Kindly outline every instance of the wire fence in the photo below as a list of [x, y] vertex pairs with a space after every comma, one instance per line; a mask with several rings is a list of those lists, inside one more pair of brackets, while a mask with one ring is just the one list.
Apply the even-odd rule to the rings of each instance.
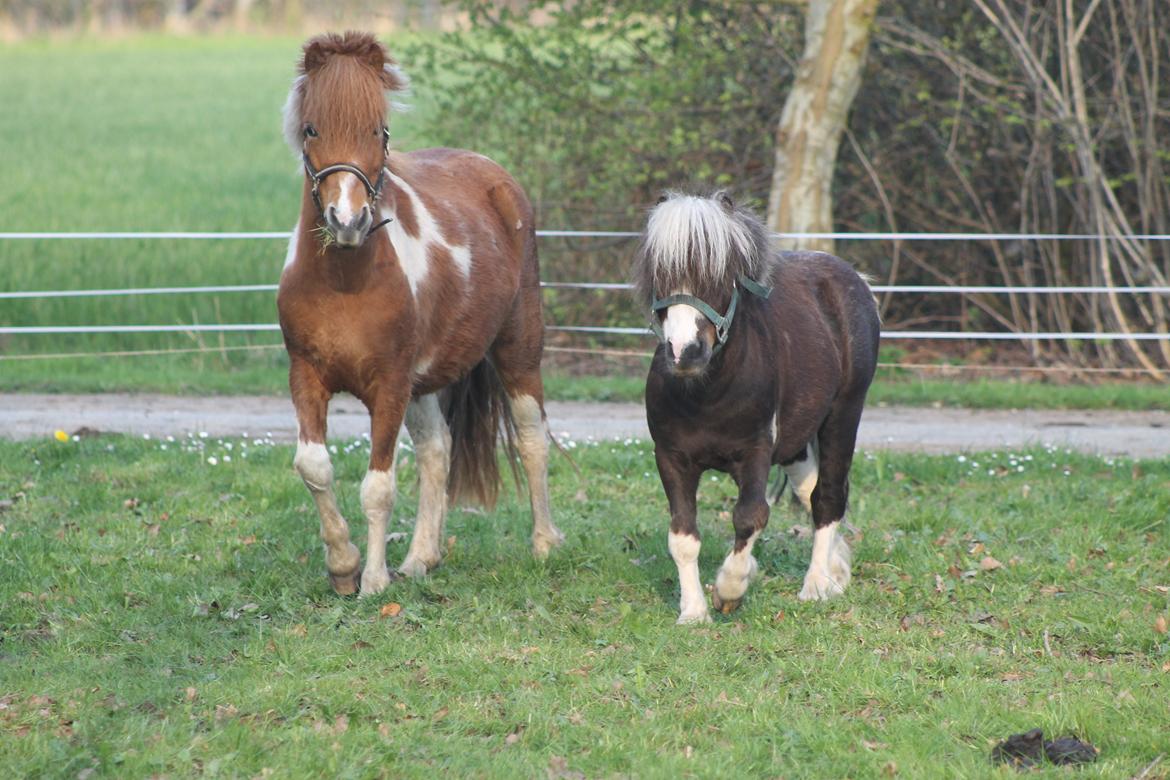
[[[1170, 241], [1170, 234], [1148, 234], [1124, 236], [1104, 236], [1085, 234], [971, 233], [909, 233], [887, 232], [855, 233], [824, 232], [775, 234], [777, 238], [798, 240], [817, 239], [883, 241]], [[1030, 342], [1063, 340], [1082, 341], [1170, 341], [1170, 333], [1150, 332], [1051, 332], [883, 330], [883, 340], [1002, 341]], [[874, 293], [995, 295], [1014, 294], [1052, 295], [1057, 294], [1089, 294], [1170, 295], [1170, 286], [998, 286], [976, 285], [871, 285]], [[277, 323], [54, 325], [0, 327], [0, 335], [186, 333], [250, 333], [279, 331]], [[293, 234], [288, 231], [248, 232], [181, 232], [106, 231], [102, 232], [0, 232], [0, 241], [59, 240], [288, 240]], [[0, 291], [0, 300], [167, 295], [193, 295], [276, 292], [277, 284], [187, 286]], [[549, 325], [549, 331], [593, 335], [650, 337], [649, 328], [591, 325]], [[632, 231], [538, 230], [538, 238], [637, 238], [640, 234]], [[632, 289], [624, 282], [562, 281], [541, 283], [544, 289], [619, 291]], [[225, 351], [223, 346], [180, 350], [124, 350], [100, 353], [109, 357], [174, 352]], [[42, 357], [74, 357], [91, 353], [56, 353]], [[2, 359], [36, 359], [38, 355], [12, 355]], [[254, 345], [231, 349], [270, 348], [274, 345]], [[1131, 369], [1098, 369], [1111, 372], [1127, 372]], [[1019, 366], [1020, 370], [1039, 370], [1039, 367]], [[1070, 371], [1089, 372], [1082, 367]]]

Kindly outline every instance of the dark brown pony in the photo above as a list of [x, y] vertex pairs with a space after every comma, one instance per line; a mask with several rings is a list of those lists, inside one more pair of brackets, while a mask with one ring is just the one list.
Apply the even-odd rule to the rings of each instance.
[[698, 570], [700, 543], [696, 522], [696, 493], [701, 475], [709, 468], [730, 473], [740, 490], [733, 514], [735, 544], [719, 571], [711, 596], [715, 608], [726, 612], [738, 607], [757, 568], [751, 547], [768, 522], [767, 481], [772, 464], [783, 466], [798, 498], [811, 510], [815, 531], [811, 560], [799, 599], [826, 599], [843, 592], [850, 579], [850, 551], [838, 530], [846, 509], [849, 471], [864, 400], [876, 367], [880, 325], [874, 300], [866, 282], [843, 260], [819, 252], [775, 252], [759, 219], [720, 191], [709, 197], [670, 194], [651, 212], [633, 274], [639, 300], [652, 311], [653, 327], [661, 338], [647, 380], [646, 405], [657, 465], [671, 510], [669, 549], [678, 567], [681, 591], [679, 624], [710, 620]]
[[[440, 563], [447, 496], [493, 505], [498, 487], [497, 440], [504, 429], [513, 463], [517, 449], [527, 477], [534, 520], [533, 551], [540, 558], [564, 538], [551, 522], [546, 474], [548, 445], [540, 370], [543, 330], [533, 210], [523, 190], [507, 172], [483, 155], [449, 148], [400, 153], [389, 149], [387, 94], [406, 89], [407, 80], [372, 34], [321, 35], [308, 41], [284, 111], [284, 135], [306, 169], [299, 220], [292, 236], [278, 294], [279, 319], [290, 360], [289, 383], [300, 429], [294, 465], [314, 498], [319, 513], [329, 576], [337, 593], [378, 593], [391, 581], [385, 559], [386, 529], [396, 495], [395, 448], [404, 419], [415, 448], [419, 471], [419, 505], [414, 536], [399, 573], [419, 577]], [[371, 416], [371, 456], [359, 496], [369, 524], [365, 570], [333, 495], [331, 463], [325, 441], [329, 397], [344, 390], [363, 401]]]

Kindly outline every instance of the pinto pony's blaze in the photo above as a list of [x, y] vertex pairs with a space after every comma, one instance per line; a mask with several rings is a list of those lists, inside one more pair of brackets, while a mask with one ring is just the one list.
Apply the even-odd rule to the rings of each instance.
[[647, 418], [670, 511], [669, 549], [678, 567], [681, 593], [679, 623], [710, 620], [698, 568], [700, 544], [696, 521], [696, 493], [701, 475], [710, 468], [731, 474], [740, 491], [732, 516], [736, 542], [718, 572], [712, 594], [714, 608], [727, 612], [739, 606], [758, 567], [751, 549], [768, 522], [767, 481], [772, 465], [783, 467], [798, 499], [811, 511], [815, 531], [812, 556], [799, 598], [826, 599], [842, 593], [850, 580], [850, 550], [838, 529], [846, 509], [849, 472], [865, 397], [876, 368], [880, 324], [875, 302], [866, 282], [845, 261], [821, 252], [774, 252], [760, 219], [719, 191], [709, 197], [670, 193], [651, 211], [632, 275], [639, 302], [649, 310], [661, 343], [654, 354], [646, 386]]
[[[386, 529], [396, 496], [395, 453], [399, 430], [404, 421], [414, 445], [419, 471], [419, 505], [414, 536], [399, 573], [420, 576], [440, 563], [447, 498], [494, 504], [498, 488], [497, 444], [502, 434], [513, 467], [517, 453], [526, 474], [534, 521], [533, 552], [542, 557], [564, 538], [551, 521], [547, 482], [548, 439], [540, 371], [543, 325], [533, 210], [524, 191], [506, 171], [482, 155], [452, 148], [399, 153], [388, 147], [388, 96], [407, 88], [407, 79], [372, 34], [321, 35], [308, 41], [285, 108], [284, 136], [306, 169], [299, 220], [293, 232], [278, 292], [279, 319], [290, 361], [289, 384], [300, 429], [295, 464], [319, 511], [329, 576], [337, 593], [379, 593], [391, 580], [385, 559]], [[337, 392], [350, 392], [364, 403], [371, 417], [371, 455], [359, 495], [369, 524], [365, 569], [334, 498], [332, 466], [325, 443], [328, 400]]]

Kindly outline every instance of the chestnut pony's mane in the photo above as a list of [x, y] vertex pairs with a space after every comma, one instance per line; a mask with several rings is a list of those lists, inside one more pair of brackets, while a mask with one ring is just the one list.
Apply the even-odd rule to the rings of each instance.
[[[361, 32], [320, 34], [307, 43], [298, 66], [298, 75], [284, 108], [283, 137], [297, 156], [301, 152], [303, 117], [307, 114], [323, 117], [331, 131], [346, 134], [382, 125], [390, 107], [404, 108], [393, 100], [393, 95], [405, 93], [409, 86], [409, 79], [379, 41], [372, 34]], [[315, 87], [306, 99], [306, 83], [311, 79]]]

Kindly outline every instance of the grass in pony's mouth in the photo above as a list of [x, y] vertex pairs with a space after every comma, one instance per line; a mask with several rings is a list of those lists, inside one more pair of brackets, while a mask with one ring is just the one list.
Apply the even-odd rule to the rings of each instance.
[[320, 244], [320, 251], [323, 252], [336, 243], [336, 240], [334, 235], [327, 225], [322, 224], [314, 228], [313, 232], [316, 236]]

